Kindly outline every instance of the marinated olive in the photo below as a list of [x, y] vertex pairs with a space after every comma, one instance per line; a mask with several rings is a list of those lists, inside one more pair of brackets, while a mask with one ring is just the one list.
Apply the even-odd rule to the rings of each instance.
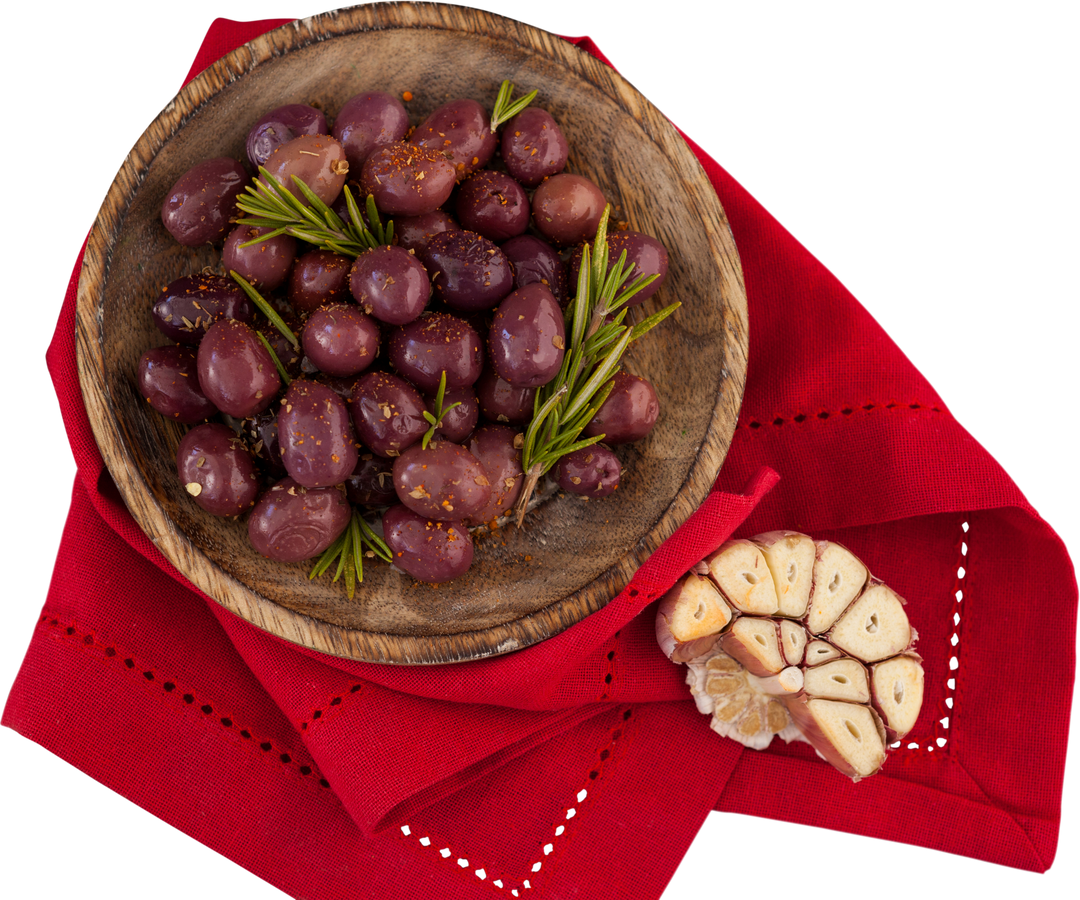
[[163, 204], [161, 214], [164, 226], [177, 241], [185, 246], [194, 247], [208, 242], [215, 243], [221, 241], [228, 231], [230, 218], [236, 213], [235, 202], [250, 179], [244, 168], [237, 160], [227, 158], [214, 158], [198, 164], [184, 174], [169, 191]]
[[352, 472], [357, 460], [357, 449], [348, 409], [339, 396], [326, 386], [304, 380], [295, 380], [285, 392], [278, 417], [278, 432], [283, 463], [290, 476], [298, 483], [306, 487], [326, 487], [342, 484]]
[[197, 356], [195, 349], [184, 346], [171, 345], [152, 349], [143, 354], [139, 363], [137, 377], [140, 393], [156, 411], [165, 416], [186, 424], [193, 424], [204, 420], [216, 414], [218, 410], [202, 391], [198, 379]]
[[432, 313], [395, 330], [388, 341], [388, 354], [390, 362], [399, 373], [422, 390], [432, 393], [438, 389], [443, 371], [446, 373], [446, 388], [459, 388], [473, 384], [479, 377], [483, 364], [483, 354], [481, 340], [475, 329], [462, 319], [443, 313]]
[[225, 425], [218, 423], [207, 423], [193, 428], [181, 439], [177, 454], [177, 467], [178, 475], [187, 492], [201, 508], [214, 515], [223, 516], [241, 515], [254, 505], [259, 491], [259, 482], [251, 455], [241, 438]]
[[317, 249], [304, 254], [295, 261], [288, 280], [288, 299], [293, 309], [302, 314], [308, 313], [322, 305], [336, 301], [346, 301], [349, 296], [349, 273], [354, 261], [349, 257], [326, 250]]
[[433, 441], [425, 448], [420, 444], [415, 444], [401, 453], [394, 463], [393, 470], [395, 490], [400, 501], [419, 515], [441, 521], [457, 521], [467, 518], [485, 507], [490, 497], [491, 489], [487, 474], [478, 459], [462, 446], [446, 441]]
[[398, 142], [381, 147], [373, 152], [364, 163], [360, 177], [361, 193], [373, 195], [379, 209], [390, 215], [418, 216], [438, 209], [450, 196], [455, 184], [456, 173], [450, 161], [440, 152], [404, 142]]
[[[632, 263], [634, 267], [627, 281], [627, 285], [642, 276], [658, 275], [657, 279], [628, 300], [628, 306], [635, 306], [650, 298], [661, 286], [666, 276], [668, 268], [668, 253], [660, 242], [651, 237], [632, 230], [608, 232], [609, 261], [613, 264], [624, 250], [627, 254], [626, 263]], [[576, 284], [582, 257], [582, 247], [578, 246], [570, 257], [570, 276], [572, 284]]]
[[461, 230], [460, 226], [451, 216], [440, 210], [436, 210], [419, 216], [407, 216], [394, 219], [395, 233], [399, 246], [407, 251], [411, 251], [421, 258], [429, 242], [434, 236], [443, 232]]
[[263, 166], [274, 150], [298, 136], [309, 135], [328, 134], [326, 117], [320, 110], [305, 104], [289, 104], [272, 110], [259, 119], [249, 132], [246, 143], [247, 156], [253, 168]]
[[518, 388], [535, 388], [547, 383], [559, 372], [565, 353], [565, 327], [563, 313], [550, 291], [541, 284], [532, 284], [511, 293], [501, 304], [494, 317], [488, 340], [491, 365], [502, 379]]
[[320, 371], [337, 376], [346, 376], [358, 374], [368, 368], [374, 360], [378, 351], [380, 335], [378, 326], [374, 320], [354, 305], [339, 303], [319, 308], [311, 314], [302, 331], [302, 346], [307, 357]]
[[199, 345], [197, 359], [199, 382], [203, 393], [221, 411], [240, 418], [251, 416], [269, 407], [281, 386], [280, 378], [270, 355], [249, 326], [233, 320], [224, 320], [213, 324]]
[[296, 187], [291, 177], [296, 176], [321, 200], [329, 206], [342, 191], [349, 169], [342, 146], [334, 139], [324, 134], [316, 135], [301, 135], [275, 149], [265, 164], [265, 169], [305, 206], [310, 205], [301, 191]]
[[274, 291], [286, 281], [296, 255], [296, 239], [286, 234], [276, 235], [245, 247], [241, 245], [271, 232], [271, 228], [237, 225], [228, 235], [222, 253], [222, 264], [227, 270], [235, 271], [261, 291]]
[[501, 378], [493, 368], [487, 366], [474, 386], [482, 415], [491, 422], [514, 424], [526, 424], [531, 420], [534, 411], [536, 388], [516, 388]]
[[428, 520], [400, 504], [389, 508], [383, 515], [384, 538], [392, 554], [394, 565], [415, 579], [429, 583], [444, 583], [465, 574], [473, 560], [473, 542], [467, 528], [459, 523]]
[[351, 171], [359, 173], [365, 161], [377, 148], [403, 139], [409, 127], [408, 116], [400, 100], [391, 94], [378, 91], [372, 91], [353, 96], [341, 108], [334, 122], [333, 135], [343, 146]]
[[234, 280], [219, 275], [200, 273], [179, 278], [165, 287], [155, 302], [152, 311], [154, 322], [165, 336], [179, 343], [195, 346], [214, 322], [224, 319], [235, 319], [250, 324], [255, 321], [255, 306]]
[[501, 241], [523, 234], [528, 226], [530, 218], [530, 204], [524, 189], [513, 179], [503, 173], [484, 169], [469, 176], [459, 188], [455, 201], [455, 208], [460, 222], [465, 229], [475, 232], [492, 241]]
[[437, 297], [456, 310], [467, 312], [476, 312], [494, 308], [513, 289], [513, 277], [507, 258], [494, 243], [474, 232], [461, 230], [444, 232], [432, 238], [424, 250], [422, 261], [430, 276], [433, 289]]
[[[444, 412], [440, 426], [435, 433], [435, 439], [457, 443], [463, 443], [475, 429], [479, 416], [479, 406], [475, 392], [472, 387], [463, 387], [445, 391], [443, 403]], [[429, 395], [425, 397], [425, 406], [430, 413], [435, 414], [434, 397]]]
[[488, 114], [478, 102], [470, 99], [457, 99], [444, 104], [431, 113], [413, 133], [410, 139], [412, 143], [450, 156], [459, 180], [487, 164], [497, 147], [497, 137], [490, 131]]
[[562, 457], [555, 466], [554, 472], [555, 478], [560, 488], [568, 492], [592, 498], [599, 498], [609, 495], [617, 489], [621, 473], [621, 467], [617, 458], [612, 451], [597, 444], [573, 452]]
[[628, 443], [642, 439], [650, 432], [658, 417], [659, 405], [655, 390], [651, 383], [645, 379], [621, 370], [615, 374], [613, 390], [581, 433], [584, 438], [604, 435], [603, 441], [608, 444]]
[[384, 372], [368, 372], [361, 376], [353, 389], [349, 407], [359, 440], [376, 455], [387, 457], [396, 456], [403, 450], [421, 439], [429, 426], [423, 415], [425, 410], [423, 398], [417, 390], [405, 380]]
[[253, 547], [262, 555], [281, 562], [298, 562], [319, 555], [330, 546], [348, 525], [351, 518], [351, 509], [342, 491], [334, 487], [306, 488], [287, 476], [260, 496], [248, 521], [248, 534]]
[[352, 296], [364, 311], [379, 321], [393, 325], [402, 325], [417, 319], [426, 307], [431, 295], [431, 286], [427, 272], [419, 261], [404, 248], [393, 246], [383, 246], [369, 250], [357, 257], [350, 272], [349, 283]]
[[468, 441], [467, 447], [483, 466], [491, 486], [491, 493], [487, 505], [466, 519], [468, 525], [488, 524], [499, 517], [509, 514], [520, 495], [524, 483], [520, 444], [523, 434], [512, 428], [500, 425], [485, 425], [475, 430]]
[[352, 473], [345, 481], [346, 494], [351, 503], [368, 506], [386, 506], [397, 503], [397, 496], [393, 486], [393, 466], [391, 460], [369, 453], [360, 455]]
[[536, 187], [544, 178], [561, 172], [566, 165], [569, 149], [566, 138], [550, 113], [538, 107], [530, 106], [509, 121], [502, 131], [500, 145], [502, 157], [510, 175], [527, 187]]
[[594, 238], [606, 201], [598, 187], [588, 179], [579, 175], [563, 173], [551, 177], [541, 184], [533, 195], [532, 208], [535, 225], [544, 237], [556, 244], [563, 246]]

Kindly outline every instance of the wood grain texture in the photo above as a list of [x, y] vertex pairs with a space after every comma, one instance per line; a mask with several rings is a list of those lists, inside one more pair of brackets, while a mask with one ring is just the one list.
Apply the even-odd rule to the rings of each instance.
[[[108, 194], [88, 243], [78, 294], [77, 339], [79, 374], [93, 429], [110, 472], [135, 519], [170, 561], [201, 590], [244, 619], [287, 640], [337, 656], [389, 663], [436, 663], [474, 659], [528, 646], [568, 627], [602, 606], [624, 587], [643, 560], [680, 525], [707, 494], [728, 449], [744, 387], [747, 346], [746, 301], [739, 258], [723, 211], [700, 166], [668, 121], [617, 73], [556, 36], [508, 19], [470, 9], [429, 4], [390, 3], [351, 8], [291, 23], [244, 46], [204, 71], [167, 106], [131, 151]], [[627, 355], [631, 368], [655, 384], [663, 412], [646, 440], [617, 450], [625, 470], [619, 492], [598, 503], [558, 495], [530, 513], [523, 530], [506, 528], [477, 540], [476, 562], [464, 578], [438, 587], [421, 584], [385, 565], [370, 566], [353, 602], [340, 583], [307, 580], [309, 565], [267, 562], [249, 546], [243, 524], [211, 517], [197, 507], [175, 477], [175, 451], [184, 428], [154, 413], [136, 391], [136, 368], [142, 352], [163, 342], [148, 311], [164, 284], [219, 261], [216, 248], [182, 248], [166, 234], [159, 217], [161, 202], [174, 181], [197, 161], [222, 154], [242, 158], [247, 130], [266, 110], [286, 103], [319, 101], [331, 116], [350, 97], [364, 90], [411, 91], [410, 118], [415, 124], [445, 100], [467, 95], [490, 107], [504, 77], [526, 90], [539, 87], [537, 102], [552, 113], [571, 141], [570, 169], [593, 178], [629, 226], [659, 238], [670, 250], [669, 278], [659, 294], [633, 313], [640, 318], [676, 298], [683, 308]]]

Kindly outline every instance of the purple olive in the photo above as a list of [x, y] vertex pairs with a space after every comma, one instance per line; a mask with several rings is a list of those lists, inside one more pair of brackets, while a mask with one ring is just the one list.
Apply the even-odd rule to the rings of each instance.
[[[545, 241], [532, 235], [524, 234], [511, 239], [499, 246], [511, 265], [514, 277], [514, 288], [518, 289], [534, 283], [541, 283], [550, 290], [560, 305], [565, 307], [569, 297], [567, 274], [567, 267], [553, 247]], [[576, 293], [576, 280], [569, 285]]]
[[405, 380], [383, 372], [367, 372], [356, 382], [349, 405], [359, 441], [375, 454], [385, 457], [396, 456], [403, 450], [420, 440], [430, 426], [423, 415], [425, 409], [423, 399], [419, 392]]
[[458, 521], [471, 516], [485, 507], [490, 497], [491, 489], [487, 474], [479, 460], [463, 447], [448, 441], [431, 441], [425, 449], [421, 444], [415, 444], [401, 453], [393, 465], [394, 488], [400, 501], [419, 515], [441, 521]]
[[349, 278], [350, 291], [357, 304], [367, 313], [382, 322], [393, 325], [403, 325], [418, 318], [426, 307], [431, 295], [431, 285], [425, 267], [407, 250], [394, 246], [382, 246], [364, 252], [353, 263]]
[[287, 475], [282, 459], [278, 432], [277, 411], [271, 407], [252, 417], [243, 419], [240, 425], [240, 434], [244, 438], [256, 461], [274, 482]]
[[482, 342], [476, 330], [462, 319], [443, 313], [431, 313], [395, 330], [388, 341], [388, 356], [391, 363], [400, 374], [422, 390], [433, 394], [438, 389], [442, 373], [446, 372], [446, 385], [448, 389], [464, 387], [472, 384], [479, 378], [483, 364]]
[[461, 230], [460, 225], [449, 215], [441, 210], [436, 210], [419, 216], [398, 217], [394, 219], [395, 234], [398, 242], [398, 246], [422, 258], [423, 253], [431, 239], [436, 235], [446, 231], [454, 231]]
[[317, 249], [304, 254], [295, 261], [288, 280], [288, 299], [292, 307], [300, 314], [306, 314], [323, 305], [336, 301], [346, 301], [349, 296], [349, 274], [353, 262], [351, 258], [330, 251]]
[[338, 303], [319, 308], [309, 317], [303, 329], [301, 338], [304, 351], [308, 358], [320, 371], [337, 376], [346, 376], [358, 374], [368, 368], [374, 360], [378, 351], [380, 335], [377, 323], [353, 304]]
[[383, 515], [384, 538], [393, 556], [393, 564], [416, 580], [436, 584], [446, 582], [465, 574], [473, 560], [473, 542], [467, 529], [459, 523], [430, 520], [416, 514], [403, 505], [399, 504], [389, 508]]
[[155, 323], [165, 336], [179, 343], [196, 346], [213, 323], [223, 319], [234, 319], [251, 325], [255, 320], [255, 306], [234, 280], [215, 274], [196, 274], [179, 278], [166, 286], [155, 302], [152, 312]]
[[[303, 350], [293, 346], [274, 324], [266, 319], [260, 319], [253, 328], [264, 338], [276, 355], [290, 377], [295, 377], [301, 374], [303, 366]], [[301, 321], [290, 312], [281, 315], [284, 321], [294, 335], [301, 331]]]
[[566, 165], [569, 149], [567, 140], [552, 116], [546, 110], [530, 106], [509, 121], [502, 130], [500, 143], [502, 156], [508, 171], [513, 178], [530, 188], [536, 187], [545, 178], [561, 172]]
[[216, 516], [238, 516], [254, 506], [259, 490], [259, 481], [251, 455], [241, 438], [225, 425], [218, 423], [208, 423], [194, 427], [181, 439], [177, 453], [177, 467], [178, 475], [187, 492], [202, 509]]
[[[475, 392], [472, 387], [464, 387], [445, 391], [443, 406], [444, 413], [440, 426], [435, 433], [436, 440], [443, 440], [458, 444], [463, 443], [475, 429], [479, 416], [479, 406]], [[434, 415], [434, 395], [427, 395], [424, 400], [427, 410]]]
[[335, 487], [306, 488], [298, 484], [290, 477], [286, 477], [268, 490], [260, 497], [248, 521], [248, 536], [256, 551], [271, 559], [288, 563], [301, 561], [319, 555], [331, 545], [350, 523], [351, 509], [343, 493]]
[[[627, 286], [641, 276], [658, 275], [657, 279], [628, 300], [627, 306], [634, 306], [644, 302], [657, 292], [665, 279], [668, 269], [668, 254], [663, 245], [653, 237], [634, 231], [628, 230], [608, 232], [609, 264], [613, 265], [623, 251], [627, 253], [627, 263], [635, 264], [627, 281]], [[578, 245], [569, 259], [571, 283], [576, 285], [582, 257], [582, 245]]]
[[538, 187], [532, 198], [533, 221], [544, 237], [556, 244], [564, 246], [591, 239], [595, 236], [606, 202], [601, 190], [591, 180], [579, 175], [563, 173], [549, 178]]
[[238, 225], [228, 235], [222, 253], [222, 264], [227, 270], [235, 271], [262, 292], [273, 291], [285, 283], [296, 256], [296, 239], [286, 234], [274, 236], [245, 247], [240, 246], [274, 230], [269, 228]]
[[243, 323], [231, 320], [224, 320], [213, 324], [199, 345], [197, 358], [199, 381], [203, 393], [222, 412], [241, 418], [251, 416], [268, 408], [276, 396], [281, 384], [280, 377], [271, 357], [252, 329]]
[[491, 158], [497, 146], [497, 138], [489, 129], [489, 115], [479, 103], [470, 99], [457, 99], [444, 104], [432, 112], [416, 129], [410, 137], [412, 143], [450, 156], [459, 180], [486, 165]]
[[373, 152], [364, 163], [360, 176], [360, 187], [363, 195], [372, 194], [379, 210], [390, 215], [417, 216], [437, 210], [448, 199], [455, 185], [456, 174], [453, 166], [443, 153], [404, 142], [397, 142], [382, 147]]
[[611, 450], [596, 444], [562, 457], [555, 466], [554, 472], [555, 478], [560, 488], [568, 492], [592, 498], [606, 497], [617, 489], [621, 473], [621, 467], [617, 458]]
[[469, 439], [467, 447], [483, 466], [491, 486], [491, 494], [487, 505], [466, 519], [466, 524], [473, 525], [487, 524], [500, 517], [509, 514], [521, 493], [524, 481], [520, 449], [523, 443], [523, 435], [515, 429], [500, 425], [485, 425], [475, 430]]
[[341, 398], [325, 385], [297, 379], [289, 386], [282, 399], [278, 420], [278, 429], [282, 460], [290, 476], [298, 483], [306, 487], [326, 487], [342, 484], [352, 472], [357, 460], [357, 449], [349, 412]]
[[170, 189], [163, 204], [161, 214], [164, 226], [177, 241], [185, 246], [194, 247], [208, 242], [215, 243], [224, 238], [230, 226], [229, 220], [236, 213], [235, 202], [249, 182], [247, 172], [237, 160], [228, 158], [216, 158], [201, 162], [185, 173]]
[[158, 413], [186, 424], [192, 424], [205, 420], [219, 411], [205, 395], [199, 385], [196, 350], [190, 347], [171, 345], [147, 350], [140, 359], [137, 376], [139, 392]]
[[444, 232], [432, 238], [424, 252], [422, 261], [430, 276], [433, 289], [437, 297], [456, 310], [467, 312], [476, 312], [494, 308], [513, 288], [513, 275], [506, 257], [494, 243], [474, 232], [461, 230]]
[[342, 191], [349, 169], [342, 146], [330, 136], [322, 135], [301, 135], [275, 149], [265, 164], [266, 170], [304, 205], [309, 205], [308, 201], [292, 180], [295, 175], [325, 204], [332, 204]]
[[399, 98], [384, 92], [372, 91], [352, 96], [341, 108], [334, 121], [333, 136], [342, 144], [351, 170], [355, 173], [361, 172], [363, 164], [373, 151], [380, 147], [403, 139], [409, 127], [408, 116]]
[[556, 376], [562, 364], [565, 353], [565, 327], [563, 313], [551, 292], [542, 284], [532, 284], [511, 293], [501, 304], [495, 315], [489, 334], [490, 364], [499, 376], [512, 385], [521, 388], [534, 388], [546, 384]]
[[583, 438], [604, 435], [603, 441], [608, 444], [622, 444], [639, 440], [649, 433], [656, 421], [659, 411], [658, 399], [653, 385], [645, 379], [622, 370], [615, 374], [613, 390], [581, 433]]
[[502, 241], [523, 234], [529, 225], [531, 211], [528, 197], [519, 183], [503, 173], [490, 170], [482, 170], [468, 177], [459, 188], [455, 201], [455, 207], [459, 221], [466, 230], [478, 233], [491, 241]]
[[491, 422], [514, 424], [527, 424], [533, 417], [536, 388], [517, 388], [500, 378], [493, 368], [487, 366], [474, 386], [482, 415]]
[[246, 143], [247, 156], [253, 168], [264, 165], [275, 149], [296, 137], [303, 135], [328, 134], [327, 121], [322, 111], [305, 104], [290, 104], [276, 108], [260, 118], [249, 132]]

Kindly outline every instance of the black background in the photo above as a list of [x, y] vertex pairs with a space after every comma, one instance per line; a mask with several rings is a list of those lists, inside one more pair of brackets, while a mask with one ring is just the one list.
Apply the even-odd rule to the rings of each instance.
[[[820, 16], [781, 23], [778, 15], [735, 24], [710, 3], [707, 23], [673, 18], [599, 12], [610, 4], [522, 1], [501, 9], [560, 31], [591, 31], [628, 76], [735, 173], [858, 293], [946, 396], [958, 415], [998, 456], [1068, 539], [1076, 500], [1076, 379], [1069, 364], [1077, 323], [1075, 289], [1053, 281], [1068, 250], [1044, 219], [1065, 179], [1054, 153], [1056, 134], [1030, 103], [1030, 83], [989, 46], [973, 51], [963, 28], [934, 23], [853, 24]], [[137, 40], [115, 21], [66, 17], [54, 35], [39, 38], [41, 55], [22, 102], [37, 113], [43, 169], [63, 180], [64, 200], [38, 182], [29, 182], [46, 237], [30, 247], [29, 324], [21, 378], [40, 409], [45, 468], [25, 507], [40, 531], [30, 577], [10, 597], [6, 673], [13, 671], [41, 596], [71, 470], [39, 360], [69, 265], [111, 173], [134, 137], [179, 83], [208, 20], [223, 8], [240, 17], [272, 11], [194, 4], [171, 9], [167, 27], [140, 19]], [[11, 735], [1, 735], [0, 747], [20, 830], [9, 857], [46, 872], [56, 893], [93, 885], [103, 859], [168, 859], [167, 889], [266, 896], [267, 888]], [[699, 877], [729, 879], [754, 858], [761, 878], [775, 878], [772, 844], [796, 845], [806, 890], [850, 890], [854, 879], [833, 869], [831, 861], [846, 857], [881, 879], [878, 890], [933, 891], [961, 878], [970, 889], [997, 887], [1046, 896], [1064, 894], [1071, 863], [1065, 859], [1045, 881], [923, 852], [714, 816], [668, 895], [689, 898]], [[64, 80], [64, 95], [48, 87], [56, 75]]]

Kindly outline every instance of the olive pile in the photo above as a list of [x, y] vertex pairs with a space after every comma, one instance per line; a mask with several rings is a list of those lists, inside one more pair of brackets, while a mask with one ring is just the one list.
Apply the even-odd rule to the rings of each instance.
[[[368, 92], [348, 100], [330, 125], [322, 110], [298, 103], [274, 109], [253, 125], [247, 140], [247, 161], [289, 189], [295, 177], [346, 223], [365, 216], [342, 188], [373, 198], [378, 214], [393, 217], [392, 240], [352, 256], [316, 247], [284, 232], [259, 240], [271, 229], [240, 223], [236, 202], [253, 180], [242, 163], [226, 158], [204, 161], [180, 177], [162, 204], [164, 227], [183, 245], [221, 244], [222, 269], [237, 274], [266, 299], [288, 327], [275, 327], [235, 278], [203, 271], [169, 283], [153, 305], [154, 323], [173, 343], [144, 353], [137, 372], [140, 391], [157, 412], [193, 426], [179, 443], [177, 474], [196, 503], [212, 515], [247, 516], [249, 537], [260, 554], [289, 563], [320, 555], [351, 527], [355, 509], [382, 510], [381, 530], [395, 565], [418, 580], [437, 583], [461, 576], [473, 561], [472, 528], [491, 524], [512, 510], [523, 488], [522, 432], [534, 415], [536, 390], [557, 376], [567, 353], [571, 283], [576, 285], [583, 243], [595, 237], [606, 202], [598, 186], [566, 171], [568, 143], [550, 113], [529, 106], [492, 132], [488, 111], [470, 98], [445, 103], [412, 131], [403, 103], [388, 93]], [[638, 440], [648, 433], [659, 415], [656, 394], [650, 382], [622, 370], [582, 436], [604, 435], [606, 445]], [[562, 457], [553, 472], [560, 489], [589, 498], [615, 491], [621, 470], [610, 448], [597, 443]], [[624, 250], [635, 274], [659, 277], [629, 303], [648, 300], [667, 272], [667, 251], [652, 237], [623, 230], [607, 239], [613, 258]], [[295, 199], [319, 205], [300, 188]]]

